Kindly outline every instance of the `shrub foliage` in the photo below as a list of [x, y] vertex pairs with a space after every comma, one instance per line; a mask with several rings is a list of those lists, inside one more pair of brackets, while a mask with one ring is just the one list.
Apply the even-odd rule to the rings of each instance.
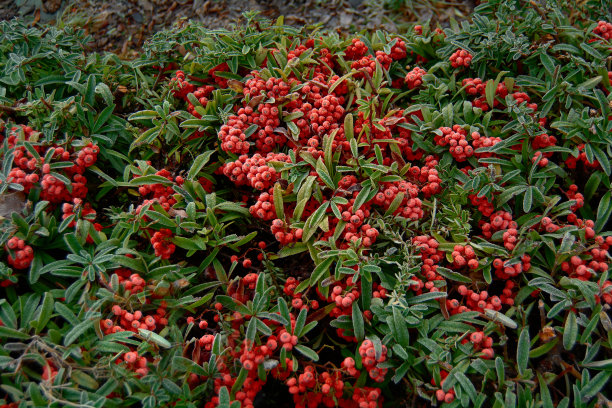
[[612, 125], [611, 82], [612, 23], [597, 19], [597, 9], [569, 10], [554, 5], [525, 7], [516, 0], [479, 5], [470, 21], [442, 29], [423, 23], [402, 34], [377, 32], [347, 37], [260, 20], [247, 13], [247, 23], [227, 32], [191, 24], [155, 34], [135, 61], [85, 51], [88, 39], [77, 27], [31, 29], [17, 21], [0, 23], [1, 233], [0, 359], [3, 406], [165, 406], [246, 407], [271, 405], [369, 407], [398, 404], [474, 407], [591, 407], [605, 402], [612, 367], [610, 245]]

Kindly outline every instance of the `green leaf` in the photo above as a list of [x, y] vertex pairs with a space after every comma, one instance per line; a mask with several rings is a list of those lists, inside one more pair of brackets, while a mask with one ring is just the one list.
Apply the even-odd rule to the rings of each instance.
[[46, 292], [40, 307], [39, 308], [39, 315], [35, 325], [36, 329], [36, 334], [39, 334], [46, 326], [49, 321], [53, 311], [54, 307], [54, 300], [52, 295], [50, 292]]
[[93, 326], [93, 320], [86, 320], [81, 322], [75, 326], [68, 332], [64, 338], [64, 346], [68, 346], [78, 339], [82, 334]]
[[188, 172], [187, 179], [191, 180], [195, 180], [198, 174], [201, 170], [208, 162], [210, 158], [215, 152], [215, 150], [211, 150], [197, 156], [194, 160]]
[[153, 332], [149, 330], [139, 328], [138, 331], [141, 336], [147, 340], [149, 340], [164, 348], [169, 348], [171, 347], [171, 343], [163, 337], [158, 334]]
[[352, 302], [352, 313], [351, 317], [352, 317], [353, 328], [354, 334], [358, 341], [364, 340], [365, 334], [364, 321], [362, 313], [359, 307], [358, 302]]
[[410, 304], [416, 304], [447, 297], [447, 293], [445, 292], [428, 292], [430, 293], [426, 293], [416, 296], [407, 299], [407, 303]]
[[321, 159], [322, 158], [319, 158], [316, 163], [316, 165], [315, 169], [319, 177], [330, 189], [335, 190], [336, 188], [335, 184], [328, 171], [327, 168]]
[[301, 344], [297, 344], [294, 348], [303, 355], [308, 358], [315, 362], [319, 360], [319, 357], [315, 351], [308, 347]]
[[0, 338], [8, 338], [21, 339], [25, 340], [31, 338], [31, 336], [27, 334], [17, 330], [4, 326], [0, 326]]
[[545, 380], [539, 372], [537, 372], [539, 387], [540, 385], [540, 397], [543, 403], [542, 408], [554, 408], [554, 406], [548, 387], [548, 385]]
[[158, 115], [157, 111], [153, 110], [144, 110], [142, 111], [136, 112], [128, 116], [128, 121], [141, 120], [145, 120], [154, 118], [158, 116]]
[[450, 269], [439, 266], [436, 270], [437, 273], [448, 279], [464, 283], [472, 283], [472, 281], [469, 277], [462, 274], [458, 272], [453, 271]]
[[336, 259], [333, 257], [329, 257], [324, 260], [316, 266], [310, 277], [309, 287], [313, 287], [317, 285], [317, 284], [329, 270], [332, 264]]
[[314, 235], [319, 225], [323, 219], [326, 215], [326, 211], [328, 207], [330, 202], [328, 201], [322, 204], [321, 204], [319, 208], [309, 216], [304, 225], [303, 231], [302, 242], [308, 242], [310, 238]]
[[528, 364], [529, 360], [530, 338], [529, 331], [528, 327], [524, 327], [520, 333], [518, 342], [517, 347], [517, 368], [520, 375], [524, 374]]
[[542, 64], [546, 70], [551, 76], [554, 72], [555, 68], [555, 64], [553, 59], [547, 54], [545, 50], [543, 50], [540, 54], [540, 60]]
[[406, 322], [400, 310], [396, 307], [392, 307], [392, 311], [393, 325], [394, 330], [392, 331], [394, 336], [399, 344], [405, 347], [409, 347], [409, 334]]
[[232, 387], [231, 391], [231, 395], [234, 396], [237, 391], [240, 390], [246, 379], [248, 375], [248, 370], [247, 370], [243, 367], [242, 367]]
[[476, 389], [472, 383], [463, 372], [459, 371], [455, 371], [454, 375], [457, 380], [461, 386], [461, 387], [468, 395], [471, 401], [475, 403], [477, 396]]
[[493, 107], [494, 106], [494, 102], [496, 90], [496, 86], [495, 81], [491, 80], [490, 80], [486, 82], [485, 91], [485, 96], [489, 107]]
[[523, 200], [523, 211], [528, 214], [531, 209], [533, 201], [533, 195], [532, 197], [534, 187], [533, 186], [526, 189], [525, 192]]
[[611, 376], [612, 376], [612, 372], [608, 371], [604, 371], [599, 373], [594, 377], [581, 389], [582, 401], [587, 402], [593, 398], [602, 388], [608, 384]]
[[301, 309], [296, 320], [294, 330], [293, 332], [296, 336], [300, 337], [306, 321], [307, 314], [307, 310], [303, 308], [304, 309]]
[[566, 350], [571, 350], [574, 346], [576, 342], [578, 335], [578, 326], [577, 322], [576, 315], [573, 311], [570, 311], [568, 315], [564, 326], [563, 339], [563, 345]]
[[273, 191], [273, 200], [277, 218], [283, 220], [285, 219], [284, 208], [282, 189], [280, 183], [276, 182], [274, 186]]
[[300, 220], [304, 209], [306, 205], [311, 198], [313, 186], [313, 184], [316, 178], [315, 176], [308, 176], [301, 185], [299, 190], [297, 194], [297, 202], [295, 208], [293, 212], [293, 218], [296, 222]]
[[504, 314], [499, 312], [495, 310], [487, 309], [485, 309], [484, 312], [485, 315], [495, 321], [497, 321], [504, 325], [504, 326], [508, 327], [512, 329], [516, 329], [519, 325], [513, 320]]
[[612, 208], [611, 191], [607, 191], [601, 199], [598, 206], [597, 213], [597, 218], [595, 224], [595, 231], [600, 232], [604, 227], [607, 223], [612, 213]]
[[362, 188], [360, 192], [358, 194], [353, 205], [353, 213], [355, 213], [366, 201], [372, 189], [370, 185], [367, 186]]

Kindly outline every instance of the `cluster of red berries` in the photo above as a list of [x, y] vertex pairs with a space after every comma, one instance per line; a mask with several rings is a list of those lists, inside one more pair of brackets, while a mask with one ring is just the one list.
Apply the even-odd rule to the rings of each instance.
[[515, 228], [508, 228], [503, 234], [502, 238], [503, 238], [504, 247], [510, 251], [514, 250], [514, 249], [516, 245], [518, 234], [518, 230]]
[[[83, 200], [79, 198], [74, 198], [71, 203], [64, 203], [62, 206], [62, 219], [64, 220], [73, 217], [72, 221], [68, 225], [69, 228], [74, 228], [77, 224], [77, 219], [82, 219], [87, 221], [92, 224], [95, 230], [99, 232], [103, 229], [103, 226], [95, 221], [96, 211], [91, 207], [90, 203], [83, 203]], [[91, 235], [88, 235], [86, 239], [87, 244], [93, 242]]]
[[438, 129], [441, 135], [436, 134], [433, 141], [439, 146], [449, 146], [449, 151], [453, 157], [458, 162], [463, 162], [473, 155], [473, 147], [468, 142], [466, 138], [467, 134], [466, 130], [459, 125], [454, 125], [452, 128], [448, 127], [442, 127]]
[[484, 238], [490, 238], [497, 231], [505, 230], [510, 228], [515, 229], [518, 227], [517, 223], [512, 220], [512, 215], [508, 212], [501, 210], [489, 215], [490, 222], [485, 222], [484, 220], [480, 220], [479, 224], [483, 234]]
[[250, 147], [249, 143], [246, 139], [247, 137], [245, 132], [249, 126], [247, 122], [235, 115], [231, 115], [228, 119], [226, 123], [222, 126], [218, 133], [218, 136], [221, 142], [220, 146], [223, 151], [236, 154], [247, 154]]
[[508, 279], [513, 278], [517, 276], [523, 272], [529, 270], [531, 267], [531, 258], [528, 254], [521, 255], [521, 262], [511, 263], [508, 261], [504, 261], [500, 258], [495, 259], [492, 264], [495, 270], [495, 276], [500, 279]]
[[[155, 202], [159, 203], [162, 208], [167, 211], [177, 202], [174, 196], [174, 191], [171, 186], [167, 186], [161, 183], [154, 183], [152, 184], [146, 184], [139, 187], [138, 191], [141, 196], [146, 198], [141, 205], [136, 208], [136, 214], [139, 214], [143, 206]], [[156, 172], [155, 175], [163, 177], [170, 181], [175, 181], [179, 184], [182, 184], [183, 179], [179, 176], [173, 179], [169, 171], [165, 169], [163, 169]], [[134, 178], [138, 178], [138, 175], [134, 175]]]
[[427, 199], [441, 191], [441, 180], [437, 169], [438, 161], [434, 156], [430, 155], [425, 158], [425, 165], [421, 167], [415, 166], [410, 167], [408, 175], [422, 186], [421, 191]]
[[412, 69], [405, 77], [405, 83], [409, 89], [413, 89], [419, 87], [423, 82], [422, 78], [427, 72], [423, 69], [417, 66]]
[[447, 302], [452, 315], [453, 314], [472, 310], [482, 312], [486, 309], [498, 311], [501, 310], [503, 302], [499, 296], [489, 296], [487, 291], [476, 292], [468, 288], [464, 285], [460, 285], [457, 290], [459, 294], [465, 298], [466, 302], [466, 306], [461, 306], [457, 300], [453, 299]]
[[287, 245], [291, 243], [296, 242], [302, 238], [303, 232], [303, 228], [294, 229], [290, 228], [283, 220], [277, 219], [273, 219], [271, 226], [271, 231], [277, 241], [283, 245]]
[[245, 96], [249, 96], [251, 100], [257, 96], [264, 95], [270, 99], [280, 99], [289, 95], [291, 89], [299, 82], [293, 78], [289, 79], [289, 82], [285, 82], [282, 78], [269, 77], [266, 81], [262, 78], [259, 71], [251, 71], [251, 78], [246, 81], [244, 85], [243, 92]]
[[601, 300], [602, 300], [609, 305], [612, 305], [612, 281], [608, 280], [606, 281], [605, 281], [601, 287], [600, 291], [601, 295]]
[[[199, 103], [202, 107], [206, 107], [208, 103], [209, 99], [208, 99], [211, 95], [215, 88], [210, 85], [206, 85], [208, 86], [198, 87], [193, 93], [193, 94]], [[201, 118], [201, 115], [196, 109], [192, 102], [185, 98], [188, 104], [187, 109], [191, 114], [198, 118]]]
[[460, 268], [466, 265], [471, 269], [476, 269], [479, 265], [474, 249], [469, 245], [464, 246], [462, 245], [455, 245], [451, 254], [453, 258], [453, 263], [455, 267]]
[[[69, 167], [63, 167], [63, 174], [57, 177], [51, 173], [52, 167], [51, 163], [44, 163], [42, 158], [36, 159], [32, 152], [23, 145], [16, 145], [21, 141], [27, 141], [33, 143], [32, 148], [42, 157], [48, 157], [52, 160], [68, 161], [71, 155], [69, 151], [59, 146], [43, 146], [34, 142], [38, 137], [38, 133], [28, 126], [21, 125], [11, 128], [8, 139], [9, 146], [15, 147], [13, 154], [14, 163], [18, 166], [12, 168], [9, 173], [8, 178], [11, 182], [21, 184], [24, 188], [24, 192], [28, 193], [39, 182], [42, 189], [40, 198], [55, 204], [63, 202], [69, 202], [74, 198], [85, 198], [87, 191], [87, 179], [82, 175], [86, 168], [96, 163], [99, 147], [90, 143], [84, 146], [79, 150], [74, 161], [74, 165]], [[70, 180], [70, 192], [67, 185], [58, 177], [63, 176]]]
[[363, 388], [356, 387], [353, 391], [352, 400], [358, 408], [378, 408], [382, 406], [381, 390], [379, 388], [367, 387], [361, 387]]
[[361, 239], [362, 246], [366, 248], [370, 247], [375, 241], [379, 234], [379, 231], [371, 226], [370, 224], [364, 223], [365, 219], [369, 216], [370, 211], [367, 209], [359, 209], [353, 213], [348, 210], [342, 212], [341, 215], [343, 221], [347, 222], [341, 237], [348, 243], [353, 243]]
[[295, 290], [300, 282], [296, 278], [292, 277], [288, 277], [284, 284], [283, 291], [286, 295], [292, 298], [291, 305], [294, 309], [299, 310], [304, 309], [309, 310], [311, 307], [314, 311], [319, 308], [319, 302], [316, 300], [305, 301], [304, 298], [303, 293], [295, 293]]
[[542, 217], [539, 224], [541, 230], [542, 229], [548, 233], [553, 233], [562, 227], [559, 225], [554, 223], [550, 217]]
[[34, 252], [31, 246], [26, 244], [24, 240], [14, 236], [8, 240], [6, 244], [6, 248], [9, 253], [8, 256], [8, 263], [12, 266], [17, 269], [27, 269], [31, 264], [34, 257]]
[[175, 75], [170, 81], [170, 87], [174, 96], [181, 99], [186, 99], [188, 94], [193, 92], [194, 88], [195, 88], [192, 84], [185, 80], [185, 73], [182, 70], [176, 71]]
[[[344, 109], [340, 103], [340, 98], [334, 95], [328, 95], [315, 101], [307, 116], [310, 127], [315, 135], [319, 135], [326, 134], [334, 130], [339, 128], [339, 122], [344, 114]], [[304, 105], [302, 109], [306, 108]]]
[[593, 158], [593, 162], [589, 161], [585, 152], [585, 144], [582, 143], [577, 145], [577, 148], [579, 152], [577, 157], [572, 156], [574, 155], [569, 155], [565, 161], [568, 168], [573, 169], [577, 167], [578, 162], [582, 163], [586, 169], [595, 169], [601, 166], [600, 165], [599, 161]]
[[176, 247], [171, 241], [173, 234], [171, 230], [166, 228], [156, 231], [153, 235], [150, 240], [155, 252], [155, 256], [159, 256], [163, 259], [169, 259], [175, 251]]
[[493, 152], [477, 152], [476, 150], [480, 148], [485, 148], [492, 147], [503, 140], [498, 137], [485, 137], [481, 136], [479, 132], [471, 132], [472, 144], [474, 151], [474, 155], [479, 158], [485, 158], [494, 156]]
[[274, 183], [278, 179], [278, 175], [274, 167], [269, 166], [268, 162], [273, 161], [289, 163], [291, 159], [286, 154], [280, 153], [269, 153], [264, 157], [258, 153], [253, 156], [241, 155], [235, 162], [228, 162], [222, 167], [223, 173], [238, 186], [248, 184], [252, 187], [258, 190], [268, 190]]
[[593, 32], [608, 41], [612, 40], [612, 24], [608, 22], [599, 20], [597, 25]]
[[531, 99], [529, 95], [524, 92], [515, 92], [511, 95], [518, 105], [520, 105], [525, 102], [527, 107], [535, 112], [537, 109], [538, 105], [535, 103], [531, 103]]
[[448, 376], [448, 372], [444, 370], [441, 370], [440, 373], [441, 380], [439, 384], [436, 384], [436, 382], [432, 377], [431, 384], [435, 386], [441, 387], [435, 391], [435, 395], [436, 399], [441, 402], [444, 402], [449, 404], [453, 402], [455, 398], [455, 392], [453, 387], [449, 391], [445, 392], [442, 388], [446, 379]]
[[99, 152], [99, 147], [96, 145], [94, 145], [90, 142], [85, 146], [78, 152], [77, 157], [75, 161], [76, 165], [86, 168], [92, 166], [97, 160], [97, 155]]
[[55, 364], [49, 359], [47, 359], [46, 363], [43, 367], [41, 378], [45, 381], [53, 382], [59, 371]]
[[[481, 78], [467, 78], [462, 80], [462, 86], [464, 87], [467, 94], [473, 96], [480, 96], [472, 101], [473, 106], [480, 109], [485, 112], [492, 108], [488, 103], [486, 96], [486, 84]], [[500, 100], [504, 100], [509, 93], [506, 85], [502, 82], [500, 82], [495, 89], [495, 96], [493, 99], [493, 107], [497, 107], [500, 106]]]
[[369, 55], [363, 57], [351, 63], [351, 68], [357, 71], [354, 78], [357, 78], [372, 77], [376, 71], [376, 63], [378, 62], [384, 70], [388, 70], [393, 60], [392, 57], [382, 51], [376, 51], [375, 56]]
[[229, 72], [230, 70], [228, 65], [226, 62], [222, 62], [208, 71], [208, 75], [213, 78], [216, 84], [221, 88], [228, 88], [228, 80], [225, 78], [217, 74], [219, 72]]
[[[493, 339], [489, 336], [485, 335], [483, 331], [476, 331], [471, 333], [469, 337], [469, 341], [474, 345], [474, 350], [479, 351], [483, 354], [480, 356], [484, 359], [492, 359], [494, 355], [494, 352], [492, 348], [493, 343]], [[462, 344], [466, 344], [468, 341], [467, 337], [462, 340]]]
[[479, 197], [475, 194], [470, 194], [468, 197], [472, 206], [477, 207], [478, 211], [486, 217], [490, 217], [493, 213], [495, 209], [493, 203], [489, 202], [486, 197]]
[[104, 334], [108, 334], [126, 331], [138, 332], [138, 328], [152, 331], [167, 325], [168, 321], [166, 317], [166, 311], [167, 305], [165, 301], [162, 301], [154, 314], [145, 314], [140, 310], [130, 312], [116, 304], [112, 306], [112, 312], [116, 319], [108, 318], [100, 321], [101, 328]]
[[371, 379], [377, 382], [383, 382], [388, 370], [386, 367], [379, 367], [378, 365], [382, 363], [386, 360], [387, 349], [385, 345], [381, 345], [381, 349], [380, 353], [377, 353], [374, 343], [369, 340], [364, 340], [359, 348], [359, 353], [362, 359], [363, 366], [367, 371]]
[[[267, 192], [263, 192], [259, 195], [255, 204], [249, 207], [249, 211], [251, 215], [264, 221], [270, 221], [276, 219], [276, 214], [274, 205], [273, 188], [270, 188]], [[282, 238], [284, 242], [284, 229], [282, 230], [279, 229], [277, 232], [283, 232]], [[293, 235], [288, 242], [293, 242]], [[285, 227], [284, 223], [285, 222], [281, 220], [283, 223], [282, 227]], [[278, 237], [279, 242], [281, 242]]]
[[473, 59], [472, 55], [465, 50], [459, 49], [451, 55], [449, 59], [453, 68], [464, 67], [468, 67]]
[[360, 59], [366, 55], [368, 48], [365, 43], [357, 38], [353, 38], [350, 45], [346, 48], [345, 52], [345, 56], [347, 60], [356, 60]]
[[146, 285], [146, 281], [137, 273], [133, 273], [130, 269], [125, 268], [121, 268], [114, 271], [118, 278], [119, 283], [126, 291], [130, 291], [131, 294], [135, 294], [143, 291]]
[[277, 106], [270, 104], [261, 104], [249, 114], [250, 109], [248, 106], [238, 110], [239, 119], [244, 119], [244, 115], [250, 125], [255, 125], [260, 128], [252, 135], [254, 139], [257, 151], [264, 153], [270, 152], [276, 147], [281, 147], [286, 143], [287, 138], [283, 133], [275, 133], [280, 125], [279, 110]]
[[126, 368], [135, 372], [137, 376], [142, 377], [148, 374], [149, 370], [147, 366], [147, 358], [143, 356], [139, 356], [136, 351], [129, 351], [131, 352], [126, 352], [115, 361], [117, 365], [123, 362], [127, 363], [126, 364]]

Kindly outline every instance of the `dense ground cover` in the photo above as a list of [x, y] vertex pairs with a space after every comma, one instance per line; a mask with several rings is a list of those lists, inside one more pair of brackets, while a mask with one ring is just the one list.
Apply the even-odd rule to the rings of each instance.
[[589, 407], [607, 403], [612, 364], [610, 254], [612, 204], [610, 198], [612, 30], [602, 6], [570, 10], [553, 5], [524, 8], [511, 1], [496, 1], [478, 6], [471, 20], [443, 29], [421, 23], [404, 33], [362, 33], [346, 38], [334, 33], [303, 30], [247, 16], [247, 24], [231, 30], [209, 30], [195, 23], [155, 34], [134, 62], [83, 51], [88, 39], [76, 28], [29, 28], [16, 21], [0, 23], [1, 240], [0, 359], [3, 406], [233, 406], [331, 406], [354, 407], [404, 406]]

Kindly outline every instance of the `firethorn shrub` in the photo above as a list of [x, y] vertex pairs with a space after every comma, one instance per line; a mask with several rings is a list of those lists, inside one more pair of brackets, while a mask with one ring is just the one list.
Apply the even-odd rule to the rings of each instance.
[[561, 5], [496, 0], [478, 6], [469, 20], [443, 29], [426, 22], [398, 33], [377, 32], [349, 35], [290, 27], [246, 15], [246, 24], [215, 32], [193, 23], [155, 34], [133, 62], [87, 51], [88, 37], [76, 27], [32, 29], [17, 21], [0, 23], [0, 185], [2, 216], [0, 279], [0, 400], [5, 406], [172, 407], [256, 407], [271, 406], [372, 408], [385, 406], [514, 407], [592, 407], [610, 404], [612, 281], [609, 277], [611, 237], [611, 26], [601, 8], [586, 1], [584, 14]]

